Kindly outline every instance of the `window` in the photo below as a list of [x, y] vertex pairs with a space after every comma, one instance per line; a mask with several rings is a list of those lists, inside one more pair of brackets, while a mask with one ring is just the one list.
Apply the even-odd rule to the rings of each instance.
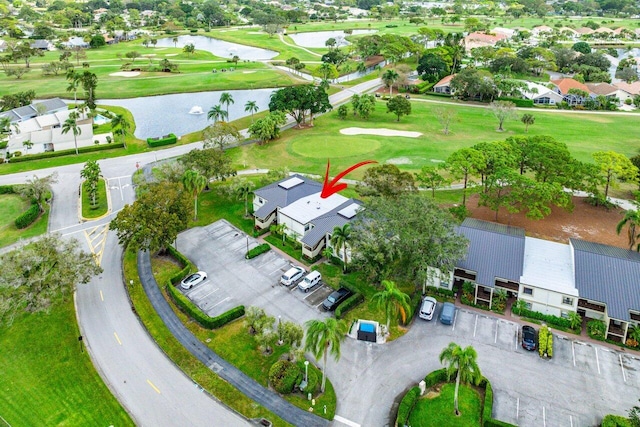
[[260, 197], [258, 197], [258, 202], [259, 204], [263, 204], [264, 202], [264, 200]]
[[561, 317], [567, 319], [569, 318], [568, 312], [566, 311], [561, 311]]
[[563, 296], [562, 300], [562, 304], [567, 305], [573, 305], [574, 299], [570, 297]]
[[449, 288], [449, 282], [445, 280], [441, 280], [440, 283], [440, 287], [447, 288]]
[[304, 229], [305, 233], [312, 229], [313, 228], [313, 224], [309, 223], [305, 225]]
[[528, 310], [532, 310], [532, 303], [528, 302], [525, 304], [525, 308]]
[[533, 295], [533, 289], [528, 287], [524, 287], [523, 289], [523, 293], [526, 295]]

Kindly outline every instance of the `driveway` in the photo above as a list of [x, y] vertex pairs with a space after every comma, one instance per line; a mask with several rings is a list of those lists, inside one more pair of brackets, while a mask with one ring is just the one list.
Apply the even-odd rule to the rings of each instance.
[[258, 240], [248, 236], [225, 220], [220, 220], [205, 227], [192, 228], [179, 235], [177, 245], [180, 251], [197, 265], [198, 269], [208, 272], [208, 280], [184, 292], [188, 297], [210, 316], [217, 316], [238, 305], [262, 307], [268, 314], [303, 325], [307, 320], [328, 317], [329, 313], [324, 313], [319, 307], [332, 290], [325, 285], [317, 286], [307, 294], [294, 287], [288, 288], [279, 284], [280, 276], [291, 267], [291, 263], [273, 250], [249, 260], [245, 259], [247, 248], [251, 249], [259, 244]]

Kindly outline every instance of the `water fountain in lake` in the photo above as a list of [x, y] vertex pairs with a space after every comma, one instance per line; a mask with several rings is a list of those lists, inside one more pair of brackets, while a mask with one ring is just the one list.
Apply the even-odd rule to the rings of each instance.
[[197, 115], [204, 114], [202, 107], [198, 106], [194, 106], [190, 109], [189, 114], [192, 114]]

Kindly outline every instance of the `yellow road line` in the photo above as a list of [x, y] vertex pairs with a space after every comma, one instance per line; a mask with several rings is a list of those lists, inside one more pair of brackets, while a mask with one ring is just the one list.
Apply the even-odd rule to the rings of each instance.
[[114, 335], [117, 341], [121, 346], [122, 344], [122, 343], [119, 338], [116, 332], [114, 332]]
[[104, 301], [103, 293], [101, 289], [100, 292], [101, 301]]
[[159, 394], [161, 394], [160, 390], [149, 380], [147, 378], [147, 383]]

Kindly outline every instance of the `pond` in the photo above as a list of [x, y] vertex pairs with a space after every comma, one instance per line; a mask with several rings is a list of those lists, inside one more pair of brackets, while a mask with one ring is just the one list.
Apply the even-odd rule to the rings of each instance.
[[251, 60], [255, 61], [272, 59], [280, 53], [273, 51], [220, 40], [209, 37], [201, 36], [184, 35], [177, 38], [177, 42], [174, 45], [173, 38], [162, 38], [157, 41], [156, 47], [177, 47], [182, 48], [186, 45], [192, 43], [196, 49], [208, 51], [219, 57], [225, 58], [229, 58], [236, 55], [242, 60]]
[[[336, 39], [338, 46], [345, 46], [350, 43], [344, 38], [349, 35], [344, 33], [344, 31], [319, 31], [317, 32], [306, 32], [302, 33], [288, 34], [297, 45], [300, 46], [310, 48], [326, 48], [325, 44], [328, 39], [332, 38]], [[377, 30], [366, 30], [353, 30], [352, 36], [353, 35], [375, 33]]]
[[[213, 122], [207, 120], [207, 113], [212, 106], [219, 104], [220, 95], [223, 91], [203, 92], [176, 94], [125, 99], [109, 99], [99, 100], [100, 104], [124, 107], [133, 114], [136, 125], [135, 136], [141, 139], [160, 136], [172, 133], [180, 136], [203, 129]], [[248, 101], [255, 101], [260, 111], [267, 110], [270, 96], [274, 89], [256, 89], [252, 90], [235, 90], [225, 91], [232, 95], [234, 103], [229, 106], [229, 122], [249, 115], [245, 110], [245, 106]], [[199, 111], [192, 107], [201, 107], [203, 114], [198, 114], [189, 113]], [[224, 110], [227, 106], [222, 106]]]

